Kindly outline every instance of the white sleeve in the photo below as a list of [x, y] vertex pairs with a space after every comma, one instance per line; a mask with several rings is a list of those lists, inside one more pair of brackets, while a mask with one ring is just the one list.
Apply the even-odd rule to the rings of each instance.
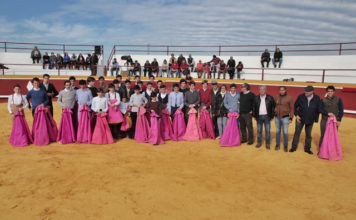
[[11, 103], [13, 103], [12, 99], [12, 95], [11, 94], [8, 98], [8, 110], [10, 114], [13, 114], [11, 107]]
[[120, 103], [120, 94], [118, 93], [116, 93], [117, 102], [114, 104], [118, 106]]

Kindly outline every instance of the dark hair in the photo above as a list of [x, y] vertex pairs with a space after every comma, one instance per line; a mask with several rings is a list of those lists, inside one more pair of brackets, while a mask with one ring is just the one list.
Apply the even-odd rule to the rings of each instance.
[[38, 77], [34, 77], [32, 80], [32, 83], [36, 81], [39, 82], [40, 82], [39, 78]]
[[95, 78], [91, 77], [88, 77], [87, 80], [88, 83], [91, 82], [95, 81]]
[[220, 91], [223, 86], [227, 91], [227, 85], [226, 84], [222, 84], [220, 87]]
[[143, 84], [143, 81], [138, 81], [137, 84]]
[[132, 82], [128, 79], [126, 80], [125, 81], [125, 85], [126, 83], [130, 83]]
[[249, 92], [250, 88], [250, 85], [247, 83], [245, 83], [241, 86], [247, 89]]
[[79, 82], [79, 85], [86, 85], [86, 81], [83, 79], [82, 78]]
[[66, 83], [71, 83], [70, 80], [65, 80], [64, 82], [64, 86]]
[[157, 83], [162, 82], [163, 84], [163, 81], [162, 80], [158, 80]]
[[122, 94], [124, 95], [120, 98], [122, 99], [124, 98], [128, 99], [127, 95], [126, 94]]
[[76, 80], [75, 76], [71, 76], [70, 75], [69, 80]]
[[113, 85], [112, 83], [108, 85], [108, 88], [115, 88], [114, 83]]
[[157, 97], [157, 93], [156, 92], [152, 92], [150, 96], [151, 97]]
[[43, 78], [47, 77], [50, 78], [50, 75], [48, 74], [43, 74]]
[[236, 88], [236, 84], [234, 83], [233, 82], [230, 86], [230, 90], [232, 87]]
[[180, 86], [176, 83], [174, 83], [173, 86], [173, 88], [178, 87]]
[[104, 92], [103, 88], [99, 88], [97, 92], [98, 93], [104, 93]]
[[16, 84], [12, 87], [15, 88], [17, 87], [20, 88], [22, 87], [18, 84]]
[[197, 84], [193, 81], [192, 81], [188, 84], [190, 85], [194, 85]]
[[203, 80], [202, 84], [208, 84], [208, 81], [207, 80]]
[[282, 86], [279, 87], [279, 89], [284, 88], [284, 90], [287, 90], [287, 87], [282, 85]]
[[184, 82], [186, 83], [186, 80], [185, 79], [181, 79], [180, 82], [180, 84]]
[[114, 79], [113, 82], [113, 84], [118, 84], [120, 82], [116, 79]]
[[140, 90], [140, 87], [137, 85], [135, 85], [134, 88], [134, 90]]
[[[161, 85], [160, 88], [166, 88], [166, 86], [165, 85]], [[178, 85], [177, 84], [177, 86], [178, 86]]]
[[153, 85], [153, 83], [152, 82], [148, 82], [147, 85]]
[[330, 89], [334, 91], [335, 91], [335, 87], [333, 85], [329, 85], [328, 87], [327, 85], [326, 91], [328, 91]]
[[100, 75], [99, 80], [103, 79], [104, 80], [106, 79], [102, 76], [101, 77]]
[[156, 78], [152, 75], [148, 77], [151, 78], [155, 79]]
[[120, 77], [121, 78], [123, 77], [121, 75], [117, 75], [116, 78]]
[[137, 74], [134, 78], [134, 79], [139, 78], [140, 80], [140, 76], [138, 75]]

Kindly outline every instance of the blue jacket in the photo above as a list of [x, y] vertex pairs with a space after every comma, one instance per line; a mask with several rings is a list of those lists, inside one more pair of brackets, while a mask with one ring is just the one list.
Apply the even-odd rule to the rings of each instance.
[[227, 93], [225, 96], [224, 100], [224, 104], [225, 108], [229, 111], [232, 110], [238, 113], [239, 111], [239, 105], [240, 95], [237, 91], [234, 97], [230, 94], [232, 93]]
[[321, 100], [319, 96], [315, 94], [313, 96], [308, 107], [308, 100], [305, 94], [300, 94], [302, 95], [299, 95], [294, 105], [295, 112], [295, 116], [299, 116], [301, 118], [301, 122], [308, 125], [318, 121], [319, 117], [319, 113], [322, 112], [321, 107]]

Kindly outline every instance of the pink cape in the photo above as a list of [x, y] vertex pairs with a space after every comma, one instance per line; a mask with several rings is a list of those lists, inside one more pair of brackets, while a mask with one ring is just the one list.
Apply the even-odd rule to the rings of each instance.
[[106, 113], [98, 113], [96, 119], [96, 123], [94, 131], [92, 136], [92, 140], [91, 143], [96, 144], [110, 144], [114, 142], [111, 132], [106, 119], [107, 115]]
[[200, 113], [200, 115], [199, 122], [203, 138], [215, 139], [215, 135], [214, 128], [213, 124], [212, 119], [209, 112], [205, 109], [202, 109]]
[[173, 133], [172, 124], [170, 120], [169, 113], [167, 109], [164, 109], [162, 112], [162, 117], [160, 123], [160, 131], [163, 139], [166, 140], [170, 140], [172, 137]]
[[51, 142], [56, 141], [57, 133], [58, 133], [57, 126], [50, 113], [48, 107], [46, 107], [38, 106], [35, 111], [34, 115], [34, 119], [33, 123], [32, 132], [34, 143], [36, 145], [47, 145]]
[[183, 137], [185, 133], [186, 129], [186, 125], [184, 119], [183, 112], [179, 109], [177, 109], [174, 115], [173, 124], [173, 129], [172, 140], [175, 141], [179, 141], [183, 140]]
[[25, 119], [25, 117], [23, 111], [17, 111], [14, 119], [12, 131], [11, 133], [9, 142], [14, 146], [17, 147], [26, 146], [33, 143], [33, 141], [31, 133], [28, 125]]
[[62, 112], [62, 115], [58, 133], [57, 138], [57, 142], [61, 142], [63, 144], [67, 144], [76, 142], [75, 141], [75, 134], [72, 119], [72, 111], [68, 108], [64, 108]]
[[188, 123], [187, 126], [185, 134], [183, 137], [183, 140], [188, 141], [199, 141], [201, 138], [202, 140], [202, 135], [197, 119], [197, 115], [196, 117], [197, 112], [195, 108], [191, 108], [188, 113], [189, 115]]
[[[114, 107], [109, 106], [108, 109], [108, 123], [111, 124], [117, 124], [123, 122], [123, 117], [120, 108], [118, 106], [114, 106]], [[117, 102], [117, 100], [116, 99], [112, 99], [111, 101], [110, 99], [110, 104], [113, 104]]]
[[144, 107], [140, 107], [138, 112], [137, 115], [136, 127], [135, 131], [135, 135], [134, 139], [138, 142], [146, 142], [148, 141], [149, 129], [149, 124], [146, 115], [146, 110]]
[[341, 160], [342, 160], [342, 151], [341, 146], [339, 140], [337, 129], [337, 120], [335, 116], [332, 116], [328, 118], [324, 136], [322, 143], [320, 147], [320, 151], [318, 155], [319, 158], [327, 159], [332, 161]]
[[151, 126], [149, 131], [149, 135], [148, 142], [151, 144], [155, 145], [164, 144], [164, 141], [161, 135], [160, 126], [159, 122], [158, 121], [159, 115], [158, 115], [155, 113], [151, 113]]
[[228, 147], [236, 146], [240, 146], [241, 144], [240, 139], [240, 135], [237, 121], [236, 117], [237, 118], [239, 114], [235, 112], [231, 112], [233, 113], [228, 113], [229, 120], [226, 126], [222, 136], [219, 142], [221, 146]]
[[91, 142], [92, 131], [91, 124], [91, 120], [90, 111], [91, 111], [89, 107], [85, 105], [82, 105], [80, 111], [80, 118], [78, 126], [77, 135], [77, 139], [76, 143], [78, 144], [82, 143], [86, 143], [90, 144]]
[[120, 126], [120, 131], [128, 131], [130, 129], [130, 125], [127, 119], [127, 117], [123, 117], [123, 121], [121, 127]]

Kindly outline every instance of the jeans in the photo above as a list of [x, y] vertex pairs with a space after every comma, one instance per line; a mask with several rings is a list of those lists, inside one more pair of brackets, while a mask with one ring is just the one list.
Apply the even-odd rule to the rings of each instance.
[[257, 119], [257, 139], [259, 144], [263, 143], [262, 142], [262, 137], [263, 123], [265, 127], [265, 131], [266, 145], [270, 145], [270, 129], [271, 127], [270, 120], [267, 115], [260, 115]]
[[272, 60], [274, 67], [276, 67], [276, 63], [279, 63], [279, 68], [280, 68], [283, 61], [282, 57], [281, 59], [280, 57], [279, 61], [275, 61], [274, 57]]
[[305, 132], [306, 136], [305, 141], [305, 145], [304, 149], [306, 150], [310, 150], [311, 146], [312, 136], [311, 136], [313, 124], [309, 124], [309, 125], [304, 124], [303, 122], [299, 123], [296, 121], [295, 131], [292, 144], [292, 149], [296, 150], [298, 145], [301, 132], [304, 126], [305, 125]]
[[119, 67], [112, 67], [111, 70], [111, 75], [114, 76], [113, 73], [115, 71], [116, 71], [116, 75], [118, 75], [119, 69]]
[[284, 118], [275, 117], [276, 135], [276, 146], [280, 146], [280, 141], [281, 131], [283, 128], [283, 133], [284, 147], [287, 148], [288, 146], [288, 133], [289, 121], [289, 117], [282, 117]]
[[218, 116], [217, 121], [219, 132], [219, 136], [221, 137], [225, 129], [227, 122], [227, 117], [219, 117]]

